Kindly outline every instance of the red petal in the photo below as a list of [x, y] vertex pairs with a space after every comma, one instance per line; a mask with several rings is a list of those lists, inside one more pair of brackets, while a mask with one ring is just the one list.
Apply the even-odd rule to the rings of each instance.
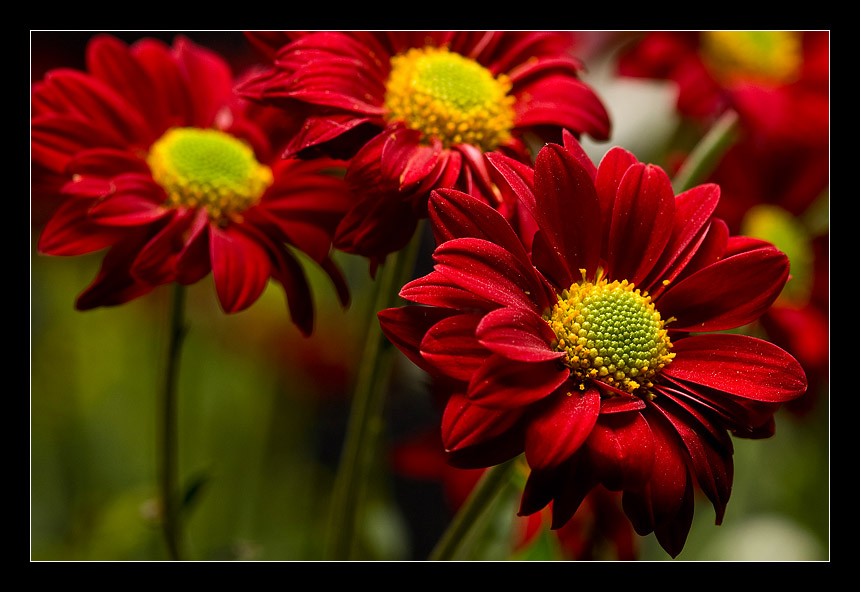
[[521, 412], [517, 410], [504, 410], [487, 408], [476, 405], [465, 396], [460, 394], [454, 394], [449, 399], [443, 413], [441, 426], [443, 443], [446, 450], [451, 451], [479, 444], [500, 435], [510, 428], [521, 417]]
[[219, 300], [226, 313], [232, 313], [245, 309], [257, 300], [265, 288], [272, 273], [272, 266], [269, 254], [259, 243], [243, 233], [231, 228], [223, 230], [211, 224], [210, 229], [210, 253], [213, 275]]
[[447, 277], [436, 271], [433, 271], [427, 275], [407, 283], [401, 290], [399, 294], [402, 298], [415, 303], [458, 310], [483, 310], [488, 311], [497, 307], [497, 304], [488, 299], [478, 296], [454, 283]]
[[651, 469], [654, 462], [655, 448], [651, 430], [641, 413], [637, 412], [601, 414], [586, 442], [589, 461], [597, 472], [602, 483], [611, 490], [638, 489], [651, 477]]
[[675, 220], [672, 235], [661, 256], [660, 260], [654, 267], [648, 278], [640, 287], [656, 298], [656, 292], [651, 287], [655, 282], [674, 280], [695, 253], [707, 230], [707, 225], [719, 200], [720, 194], [719, 186], [711, 184], [695, 187], [677, 196], [675, 200]]
[[139, 62], [133, 58], [127, 45], [113, 36], [102, 34], [94, 37], [87, 46], [87, 70], [111, 87], [128, 100], [132, 102], [151, 126], [153, 137], [157, 136], [168, 124], [157, 110], [158, 100], [156, 88]]
[[533, 363], [513, 361], [497, 354], [489, 357], [472, 377], [467, 394], [477, 404], [508, 409], [527, 406], [549, 395], [562, 385], [569, 377], [569, 370], [553, 360]]
[[507, 184], [512, 192], [525, 207], [534, 214], [535, 210], [534, 179], [534, 171], [530, 166], [499, 153], [493, 152], [486, 154], [486, 158], [490, 162], [500, 175], [499, 181]]
[[[218, 111], [225, 105], [229, 104], [233, 96], [233, 77], [229, 66], [226, 61], [212, 51], [195, 44], [183, 36], [179, 36], [173, 44], [173, 54], [185, 79], [188, 88], [192, 90], [190, 97], [193, 102], [191, 126], [204, 128], [212, 126]], [[206, 92], [196, 92], [197, 89], [206, 89]]]
[[126, 230], [126, 240], [109, 250], [103, 261], [97, 277], [94, 281], [76, 300], [76, 310], [87, 310], [101, 306], [114, 306], [130, 301], [151, 291], [152, 286], [138, 282], [130, 275], [129, 270], [131, 263], [148, 237], [147, 233], [138, 229]]
[[702, 269], [672, 285], [662, 294], [657, 305], [664, 318], [675, 317], [670, 328], [680, 331], [716, 331], [738, 327], [757, 319], [767, 310], [783, 289], [789, 272], [789, 262], [785, 255], [772, 246], [728, 257]]
[[177, 213], [141, 250], [132, 266], [131, 273], [140, 281], [153, 285], [158, 285], [176, 280], [175, 261], [178, 253], [182, 251], [185, 246], [185, 237], [189, 227], [193, 220], [195, 211], [184, 210]]
[[475, 336], [475, 328], [482, 317], [478, 314], [461, 314], [442, 319], [429, 329], [421, 342], [420, 349], [422, 355], [437, 371], [457, 380], [468, 382], [491, 353], [480, 344]]
[[601, 228], [594, 222], [600, 219], [600, 205], [590, 172], [580, 164], [579, 160], [558, 145], [548, 144], [538, 154], [535, 167], [535, 191], [540, 201], [534, 214], [550, 248], [576, 276], [579, 269], [585, 269], [589, 277], [594, 277], [599, 260], [601, 243]]
[[525, 441], [525, 454], [530, 467], [538, 469], [547, 469], [558, 465], [571, 457], [588, 438], [597, 421], [600, 407], [600, 393], [592, 387], [583, 393], [576, 390], [566, 393], [558, 393], [543, 400], [530, 417], [526, 428]]
[[607, 256], [610, 277], [617, 279], [626, 279], [638, 287], [661, 256], [673, 230], [675, 207], [675, 198], [670, 180], [663, 170], [653, 165], [636, 164], [628, 168], [620, 182], [612, 213]]
[[515, 91], [517, 100], [514, 106], [516, 113], [515, 126], [520, 127], [551, 125], [569, 129], [579, 133], [586, 133], [598, 141], [609, 138], [610, 124], [608, 113], [593, 89], [583, 82], [568, 75], [543, 75], [532, 83], [519, 85]]
[[693, 486], [692, 479], [687, 469], [678, 436], [661, 418], [649, 416], [648, 421], [653, 436], [654, 450], [654, 462], [649, 483], [642, 490], [626, 490], [623, 497], [623, 507], [638, 534], [644, 535], [654, 531], [658, 532], [658, 539], [666, 550], [674, 556], [680, 552], [688, 533], [692, 517]]
[[426, 306], [404, 306], [404, 307], [382, 310], [377, 314], [383, 334], [393, 344], [408, 358], [420, 368], [430, 373], [436, 371], [420, 353], [420, 344], [431, 327], [453, 313], [449, 310]]
[[110, 227], [106, 228], [92, 222], [87, 216], [91, 205], [88, 200], [69, 199], [61, 204], [47, 223], [39, 238], [38, 247], [39, 252], [47, 255], [68, 256], [79, 255], [96, 251], [115, 243], [123, 237], [123, 230]]
[[481, 239], [496, 243], [512, 253], [516, 253], [521, 258], [527, 258], [524, 246], [508, 222], [499, 212], [481, 200], [459, 191], [451, 189], [440, 189], [431, 194], [429, 202], [429, 214], [437, 244], [453, 239], [469, 237]]
[[717, 426], [694, 408], [686, 406], [685, 411], [673, 409], [667, 404], [653, 406], [663, 414], [680, 436], [689, 454], [698, 484], [713, 504], [716, 514], [716, 523], [721, 524], [732, 488], [733, 472], [732, 444], [724, 428]]
[[55, 88], [69, 104], [74, 106], [74, 112], [89, 123], [93, 127], [114, 135], [124, 146], [140, 144], [147, 146], [153, 139], [152, 132], [139, 111], [115, 90], [96, 78], [85, 73], [71, 70], [54, 70], [45, 77], [46, 82]]
[[544, 319], [531, 311], [515, 308], [502, 307], [491, 312], [482, 318], [476, 329], [476, 335], [481, 344], [493, 352], [514, 360], [526, 362], [535, 362], [556, 359], [565, 356], [564, 352], [559, 352], [550, 347], [549, 343], [556, 339], [555, 334]]
[[619, 147], [612, 147], [604, 156], [599, 163], [595, 180], [595, 184], [601, 208], [602, 231], [604, 252], [608, 242], [611, 218], [614, 204], [620, 182], [628, 168], [638, 162], [633, 154]]
[[529, 261], [518, 257], [502, 247], [488, 241], [470, 238], [449, 240], [438, 247], [433, 256], [436, 263], [435, 269], [447, 277], [456, 284], [482, 297], [506, 306], [512, 306], [533, 310], [539, 313], [549, 307], [550, 301], [543, 284]]
[[662, 371], [668, 376], [713, 388], [723, 392], [758, 401], [770, 403], [781, 403], [797, 398], [806, 391], [807, 383], [803, 370], [796, 360], [780, 348], [766, 341], [742, 335], [728, 334], [689, 336], [674, 343], [675, 359]]

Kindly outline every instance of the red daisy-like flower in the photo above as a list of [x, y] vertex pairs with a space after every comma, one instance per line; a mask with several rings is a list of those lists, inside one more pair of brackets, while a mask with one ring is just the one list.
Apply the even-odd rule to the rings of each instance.
[[[531, 163], [524, 137], [526, 132], [559, 140], [561, 127], [606, 140], [610, 127], [608, 114], [593, 90], [579, 78], [583, 66], [570, 54], [573, 38], [558, 32], [501, 32], [383, 31], [378, 32], [248, 33], [254, 45], [273, 58], [272, 68], [248, 82], [239, 90], [245, 98], [305, 113], [304, 125], [289, 147], [288, 154], [324, 154], [352, 158], [346, 179], [361, 196], [337, 229], [335, 247], [379, 261], [404, 246], [413, 233], [418, 219], [426, 216], [426, 201], [433, 188], [453, 187], [481, 197], [497, 207], [499, 198], [481, 154], [494, 150]], [[279, 39], [286, 43], [275, 51]]]
[[613, 148], [595, 167], [572, 136], [566, 134], [564, 145], [548, 144], [538, 154], [534, 170], [502, 155], [487, 155], [538, 225], [529, 251], [503, 216], [480, 200], [456, 190], [437, 190], [430, 198], [430, 218], [438, 244], [433, 272], [406, 285], [400, 294], [413, 304], [378, 313], [386, 336], [422, 369], [449, 381], [455, 393], [448, 401], [442, 419], [442, 437], [452, 463], [468, 467], [490, 466], [523, 453], [531, 469], [519, 512], [531, 515], [552, 502], [553, 527], [565, 525], [590, 490], [598, 485], [623, 493], [623, 507], [638, 534], [652, 533], [673, 557], [682, 549], [692, 520], [694, 481], [710, 499], [721, 522], [732, 484], [732, 434], [755, 439], [773, 434], [773, 415], [779, 405], [805, 393], [807, 379], [797, 361], [778, 347], [747, 335], [716, 333], [747, 324], [760, 316], [778, 296], [788, 276], [789, 259], [767, 242], [730, 236], [724, 223], [711, 216], [719, 198], [718, 185], [702, 185], [676, 196], [663, 169], [642, 163], [622, 148]]
[[[329, 274], [343, 302], [349, 298], [344, 280], [330, 258], [331, 235], [352, 198], [343, 180], [323, 173], [332, 160], [308, 162], [280, 159], [280, 148], [271, 140], [294, 125], [283, 113], [240, 100], [232, 93], [235, 82], [226, 60], [180, 36], [171, 47], [160, 41], [146, 38], [130, 46], [111, 36], [99, 35], [87, 45], [87, 70], [59, 69], [50, 71], [32, 89], [31, 145], [35, 185], [56, 187], [61, 201], [39, 237], [38, 251], [51, 255], [78, 255], [108, 248], [98, 278], [77, 298], [77, 309], [122, 304], [168, 282], [191, 284], [212, 273], [219, 301], [226, 312], [240, 311], [256, 301], [272, 278], [283, 284], [294, 323], [306, 334], [312, 330], [313, 310], [306, 276], [292, 248], [304, 252]], [[48, 174], [51, 181], [38, 181]]]

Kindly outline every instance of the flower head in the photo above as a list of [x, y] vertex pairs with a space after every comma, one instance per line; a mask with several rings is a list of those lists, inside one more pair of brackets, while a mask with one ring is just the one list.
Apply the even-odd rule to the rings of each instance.
[[[297, 107], [306, 115], [301, 132], [292, 141], [287, 152], [305, 155], [323, 153], [352, 159], [346, 179], [361, 197], [339, 226], [334, 240], [337, 247], [378, 261], [404, 245], [412, 235], [417, 220], [426, 216], [427, 197], [434, 188], [454, 187], [482, 197], [487, 203], [497, 204], [499, 199], [481, 153], [497, 151], [530, 163], [524, 136], [525, 132], [559, 140], [562, 127], [606, 140], [609, 130], [609, 116], [594, 91], [578, 78], [583, 66], [570, 55], [570, 39], [557, 32], [461, 32], [417, 31], [413, 32], [323, 32], [277, 36], [273, 33], [249, 34], [254, 44], [273, 56], [273, 67], [243, 85], [242, 96], [268, 105]], [[278, 38], [287, 42], [275, 52]]]
[[77, 299], [78, 309], [124, 303], [168, 282], [193, 283], [212, 272], [219, 300], [227, 313], [242, 310], [256, 301], [272, 278], [284, 285], [293, 319], [304, 334], [311, 331], [313, 315], [308, 284], [292, 248], [304, 252], [330, 275], [344, 303], [348, 297], [345, 283], [329, 257], [334, 227], [352, 199], [344, 182], [323, 172], [329, 159], [312, 163], [280, 159], [280, 149], [272, 140], [295, 124], [281, 112], [268, 112], [233, 96], [234, 79], [224, 59], [182, 37], [171, 47], [149, 38], [128, 46], [113, 37], [99, 35], [87, 47], [87, 71], [64, 69], [50, 71], [32, 88], [32, 156], [38, 176], [49, 175], [61, 201], [40, 235], [39, 252], [52, 255], [77, 255], [108, 248], [99, 276]]
[[442, 437], [452, 463], [467, 467], [491, 466], [524, 452], [531, 471], [522, 500], [521, 513], [531, 514], [552, 503], [553, 527], [565, 525], [594, 486], [623, 492], [623, 508], [639, 534], [653, 533], [673, 557], [682, 550], [692, 518], [694, 481], [706, 493], [721, 522], [733, 480], [731, 433], [745, 438], [771, 435], [775, 409], [805, 392], [806, 378], [796, 360], [772, 344], [740, 334], [717, 332], [742, 326], [758, 318], [778, 296], [788, 276], [788, 258], [767, 242], [730, 236], [724, 223], [712, 216], [720, 195], [717, 185], [702, 185], [676, 196], [663, 169], [641, 163], [622, 148], [611, 149], [596, 167], [569, 134], [563, 145], [549, 144], [539, 152], [534, 170], [502, 155], [487, 156], [534, 220], [537, 231], [524, 241], [501, 215], [480, 200], [456, 190], [437, 190], [430, 198], [430, 218], [438, 244], [433, 272], [406, 285], [400, 295], [415, 304], [380, 312], [383, 331], [415, 364], [448, 382], [455, 393], [448, 401], [442, 419]]

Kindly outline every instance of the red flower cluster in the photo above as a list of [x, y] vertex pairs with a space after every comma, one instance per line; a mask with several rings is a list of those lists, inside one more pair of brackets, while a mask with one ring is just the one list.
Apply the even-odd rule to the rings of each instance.
[[239, 91], [245, 98], [304, 115], [303, 129], [289, 145], [287, 154], [312, 155], [321, 153], [351, 159], [346, 179], [360, 197], [336, 230], [335, 247], [367, 257], [375, 264], [405, 245], [414, 232], [417, 220], [426, 216], [427, 199], [432, 189], [453, 187], [475, 195], [498, 207], [499, 198], [482, 155], [487, 151], [501, 152], [524, 162], [532, 162], [524, 136], [530, 132], [543, 139], [560, 140], [561, 127], [605, 140], [609, 133], [609, 115], [592, 89], [580, 80], [581, 64], [570, 55], [573, 38], [558, 32], [498, 32], [380, 31], [372, 32], [252, 33], [247, 36], [274, 61], [269, 69], [245, 83]]
[[719, 187], [705, 184], [675, 196], [667, 175], [658, 167], [638, 162], [632, 154], [615, 147], [595, 167], [569, 133], [563, 145], [549, 144], [539, 152], [534, 169], [502, 155], [488, 154], [488, 159], [534, 221], [537, 232], [523, 240], [500, 214], [479, 199], [456, 190], [437, 190], [430, 198], [430, 219], [438, 243], [433, 272], [406, 285], [400, 295], [415, 304], [379, 312], [386, 336], [422, 369], [448, 382], [452, 391], [443, 415], [441, 436], [455, 466], [487, 467], [524, 453], [531, 470], [522, 500], [521, 514], [531, 514], [552, 503], [553, 527], [565, 525], [594, 486], [623, 492], [623, 509], [639, 534], [653, 533], [672, 557], [682, 550], [692, 519], [694, 481], [711, 501], [721, 522], [732, 484], [732, 446], [729, 434], [756, 439], [773, 434], [773, 415], [780, 404], [804, 394], [807, 380], [796, 360], [774, 345], [745, 335], [716, 333], [756, 320], [778, 296], [788, 276], [788, 259], [768, 242], [729, 236], [726, 224], [712, 216], [719, 199]]
[[226, 312], [240, 311], [255, 302], [271, 278], [283, 284], [294, 323], [305, 333], [312, 331], [313, 311], [308, 283], [292, 248], [305, 252], [329, 274], [344, 302], [348, 299], [346, 284], [330, 258], [331, 236], [352, 198], [343, 180], [323, 173], [331, 160], [308, 162], [280, 159], [280, 147], [272, 142], [279, 132], [288, 133], [295, 125], [287, 117], [234, 98], [235, 81], [224, 59], [182, 37], [171, 47], [151, 38], [128, 46], [114, 37], [99, 35], [88, 44], [86, 72], [63, 68], [50, 71], [32, 89], [31, 139], [35, 187], [51, 188], [63, 198], [39, 237], [39, 252], [51, 255], [78, 255], [108, 248], [99, 276], [76, 300], [79, 309], [124, 303], [168, 282], [195, 283], [211, 271], [219, 299]]

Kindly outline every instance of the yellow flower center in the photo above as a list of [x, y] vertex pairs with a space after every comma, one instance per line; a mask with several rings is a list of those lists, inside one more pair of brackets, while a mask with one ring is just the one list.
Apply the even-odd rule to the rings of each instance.
[[653, 379], [676, 355], [670, 352], [672, 345], [659, 312], [655, 308], [650, 298], [625, 280], [620, 282], [601, 279], [594, 283], [583, 281], [558, 295], [558, 302], [544, 317], [556, 335], [555, 349], [566, 354], [562, 360], [570, 369], [572, 375], [580, 381], [580, 388], [584, 389], [586, 380], [597, 380], [630, 394], [648, 395], [647, 389], [653, 386]]
[[163, 187], [168, 197], [167, 205], [174, 207], [205, 207], [210, 219], [216, 222], [224, 222], [256, 204], [273, 180], [272, 170], [257, 161], [249, 145], [235, 137], [213, 129], [187, 128], [171, 128], [151, 146], [147, 159], [154, 180]]
[[386, 87], [385, 104], [390, 120], [404, 121], [409, 127], [421, 131], [425, 136], [438, 138], [446, 148], [462, 143], [471, 144], [488, 151], [507, 141], [514, 121], [514, 97], [508, 95], [512, 85], [506, 75], [501, 74], [494, 78], [488, 70], [476, 62], [444, 48], [427, 47], [411, 49], [391, 59], [391, 71]]
[[791, 31], [706, 31], [701, 34], [703, 59], [717, 78], [724, 82], [749, 81], [774, 84], [791, 82], [798, 76], [803, 60], [800, 33]]

